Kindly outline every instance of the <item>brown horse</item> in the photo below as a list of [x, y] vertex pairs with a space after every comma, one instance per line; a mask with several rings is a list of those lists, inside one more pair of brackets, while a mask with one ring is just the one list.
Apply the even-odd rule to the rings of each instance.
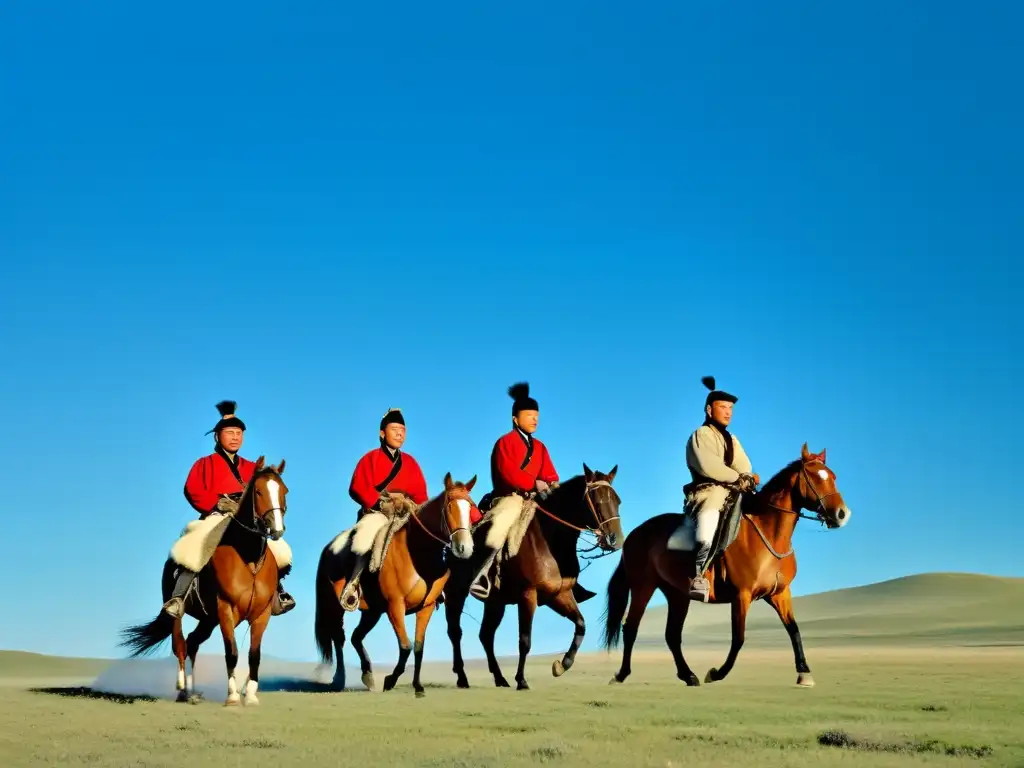
[[[237, 511], [233, 514], [209, 562], [200, 572], [185, 602], [186, 613], [200, 622], [185, 639], [181, 620], [162, 612], [150, 623], [126, 628], [120, 646], [132, 649], [132, 657], [147, 655], [173, 633], [173, 649], [179, 665], [177, 681], [178, 701], [194, 701], [198, 698], [193, 691], [193, 673], [199, 648], [219, 625], [223, 635], [229, 692], [224, 706], [238, 705], [242, 699], [234, 676], [238, 660], [235, 630], [242, 621], [248, 621], [250, 627], [249, 676], [244, 687], [246, 705], [256, 705], [262, 639], [269, 621], [279, 575], [277, 560], [268, 550], [268, 538], [277, 541], [283, 536], [288, 489], [281, 477], [285, 467], [285, 460], [276, 466], [264, 466], [264, 457], [260, 456], [256, 463], [254, 475], [243, 491]], [[175, 563], [168, 558], [163, 573], [163, 600], [169, 599], [174, 583]], [[186, 675], [186, 656], [192, 669]]]
[[[764, 599], [776, 610], [790, 637], [800, 686], [814, 685], [803, 649], [803, 645], [793, 610], [790, 588], [797, 571], [791, 540], [798, 518], [817, 519], [833, 530], [847, 524], [851, 514], [835, 484], [835, 474], [825, 463], [825, 449], [819, 454], [810, 453], [804, 443], [800, 459], [786, 466], [756, 493], [742, 498], [742, 521], [736, 538], [721, 555], [715, 556], [706, 576], [711, 585], [710, 604], [732, 603], [732, 643], [723, 667], [708, 671], [705, 683], [722, 680], [729, 674], [743, 645], [747, 612], [753, 600]], [[631, 672], [631, 654], [642, 616], [656, 588], [667, 597], [668, 609], [665, 640], [673, 655], [678, 678], [693, 686], [701, 684], [682, 656], [682, 631], [689, 607], [689, 585], [694, 569], [694, 552], [669, 549], [669, 539], [683, 521], [683, 514], [669, 513], [650, 518], [630, 533], [625, 542], [619, 564], [607, 587], [605, 646], [608, 650], [617, 644], [621, 633], [624, 637], [623, 663], [611, 682], [623, 683]], [[800, 513], [803, 508], [814, 512], [813, 517]], [[623, 625], [628, 602], [629, 612]]]
[[[386, 612], [399, 642], [399, 657], [393, 672], [385, 678], [383, 691], [391, 690], [404, 672], [411, 649], [404, 618], [414, 612], [416, 616], [413, 687], [417, 697], [425, 695], [420, 679], [426, 629], [449, 578], [449, 565], [445, 553], [449, 547], [456, 558], [469, 558], [474, 550], [469, 525], [477, 506], [470, 494], [476, 482], [475, 476], [467, 483], [453, 481], [449, 472], [444, 479], [444, 492], [423, 504], [394, 535], [379, 570], [375, 573], [364, 573], [361, 579], [363, 591], [360, 600], [361, 619], [352, 636], [352, 644], [360, 659], [363, 684], [372, 691], [375, 685], [370, 660], [362, 641]], [[316, 577], [315, 638], [322, 662], [329, 663], [336, 654], [335, 688], [345, 688], [343, 653], [345, 637], [340, 597], [346, 583], [350, 553], [342, 542], [347, 537], [345, 532], [322, 550]]]
[[[539, 503], [516, 555], [501, 563], [501, 583], [499, 588], [492, 588], [486, 599], [479, 637], [487, 656], [488, 666], [497, 687], [508, 687], [494, 653], [494, 638], [508, 605], [517, 605], [519, 622], [519, 661], [516, 677], [518, 691], [529, 689], [525, 674], [525, 662], [531, 647], [533, 617], [538, 606], [546, 605], [558, 614], [572, 621], [575, 627], [574, 637], [562, 660], [553, 662], [552, 673], [557, 678], [572, 666], [587, 629], [576, 598], [577, 578], [580, 572], [576, 549], [581, 531], [596, 533], [599, 547], [606, 552], [618, 550], [623, 539], [618, 513], [620, 500], [612, 485], [618, 465], [607, 474], [593, 471], [584, 463], [584, 473], [565, 481]], [[446, 592], [445, 603], [448, 632], [453, 648], [453, 668], [459, 688], [469, 688], [461, 652], [461, 616], [473, 576], [482, 563], [462, 561], [453, 565], [452, 585]], [[483, 521], [474, 529], [473, 538], [481, 545], [485, 540], [489, 523]]]

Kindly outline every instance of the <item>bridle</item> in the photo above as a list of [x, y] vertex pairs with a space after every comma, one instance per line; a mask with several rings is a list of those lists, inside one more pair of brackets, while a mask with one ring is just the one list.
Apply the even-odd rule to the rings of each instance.
[[814, 493], [817, 503], [813, 509], [814, 515], [803, 514], [799, 508], [793, 509], [786, 509], [762, 499], [761, 503], [770, 508], [789, 514], [793, 514], [802, 519], [814, 520], [827, 525], [825, 499], [840, 495], [838, 491], [822, 495], [818, 490], [807, 469], [808, 465], [815, 463], [821, 463], [823, 467], [828, 467], [819, 459], [813, 459], [809, 461], [803, 461], [801, 468], [801, 473], [807, 485]]
[[476, 506], [468, 496], [463, 499], [450, 499], [448, 491], [446, 489], [443, 501], [440, 506], [442, 533], [447, 535], [447, 541], [446, 541], [431, 531], [418, 515], [418, 510], [410, 513], [410, 515], [419, 525], [425, 533], [439, 543], [446, 549], [451, 547], [455, 534], [463, 530], [470, 532], [470, 528], [464, 526], [460, 526], [454, 529], [449, 525], [447, 512], [452, 504], [456, 504], [461, 500], [465, 500], [470, 504], [472, 509]]
[[[250, 500], [254, 522], [255, 528], [250, 527], [238, 519], [237, 512], [231, 515], [232, 522], [247, 531], [265, 540], [269, 539], [271, 534], [265, 519], [275, 511], [280, 511], [283, 519], [286, 512], [286, 507], [270, 507], [257, 517], [256, 513], [255, 490], [250, 496]], [[241, 503], [252, 488], [258, 475], [255, 476], [244, 486], [239, 501], [239, 511], [241, 511]]]
[[604, 529], [605, 525], [620, 519], [619, 514], [603, 520], [598, 512], [592, 494], [597, 489], [603, 487], [613, 488], [611, 482], [604, 480], [593, 480], [585, 482], [583, 497], [597, 525], [596, 529], [591, 526], [581, 527], [573, 524], [551, 513], [534, 500], [537, 509], [554, 520], [571, 529], [581, 532], [588, 532], [594, 534], [597, 539], [597, 545], [602, 547], [607, 535]]

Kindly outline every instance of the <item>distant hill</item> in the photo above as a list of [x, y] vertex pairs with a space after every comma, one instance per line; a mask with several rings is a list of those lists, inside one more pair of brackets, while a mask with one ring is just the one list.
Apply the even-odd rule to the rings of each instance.
[[[794, 598], [794, 612], [804, 640], [817, 646], [862, 645], [1024, 645], [1024, 578], [997, 577], [977, 574], [929, 573]], [[730, 635], [730, 608], [692, 603], [684, 630], [684, 645], [726, 644]], [[749, 612], [745, 644], [752, 647], [788, 647], [789, 640], [776, 614], [768, 604], [758, 600]], [[637, 645], [664, 646], [665, 606], [650, 607], [642, 620]]]

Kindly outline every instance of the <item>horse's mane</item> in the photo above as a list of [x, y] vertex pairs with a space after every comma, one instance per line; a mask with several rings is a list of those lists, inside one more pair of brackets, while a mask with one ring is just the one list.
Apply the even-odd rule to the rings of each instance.
[[766, 497], [785, 489], [791, 475], [797, 471], [803, 464], [803, 459], [797, 459], [788, 464], [780, 470], [762, 486], [760, 493]]

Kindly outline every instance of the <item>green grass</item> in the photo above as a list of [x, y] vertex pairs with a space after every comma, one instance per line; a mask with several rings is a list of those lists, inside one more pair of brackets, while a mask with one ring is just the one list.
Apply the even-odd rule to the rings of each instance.
[[[1024, 766], [1024, 580], [965, 575], [931, 574], [797, 599], [796, 608], [817, 687], [798, 689], [786, 635], [770, 608], [752, 616], [748, 641], [731, 676], [722, 682], [689, 689], [678, 681], [662, 640], [664, 609], [650, 609], [630, 677], [624, 685], [608, 686], [620, 654], [587, 654], [561, 679], [550, 677], [551, 657], [533, 656], [527, 668], [532, 691], [496, 690], [478, 660], [468, 664], [472, 690], [455, 690], [448, 662], [426, 665], [427, 697], [417, 700], [410, 691], [411, 666], [397, 689], [388, 693], [261, 692], [260, 708], [226, 709], [219, 686], [215, 698], [193, 706], [161, 699], [100, 695], [89, 690], [87, 681], [112, 663], [106, 660], [62, 659], [14, 652], [0, 653], [0, 766], [222, 766], [226, 765], [587, 766], [902, 766]], [[700, 678], [709, 667], [721, 665], [727, 649], [728, 610], [696, 605], [684, 635], [687, 659]], [[394, 661], [391, 655], [375, 662], [378, 686]], [[166, 694], [174, 690], [172, 673], [166, 678]], [[515, 665], [502, 661], [511, 681]]]

